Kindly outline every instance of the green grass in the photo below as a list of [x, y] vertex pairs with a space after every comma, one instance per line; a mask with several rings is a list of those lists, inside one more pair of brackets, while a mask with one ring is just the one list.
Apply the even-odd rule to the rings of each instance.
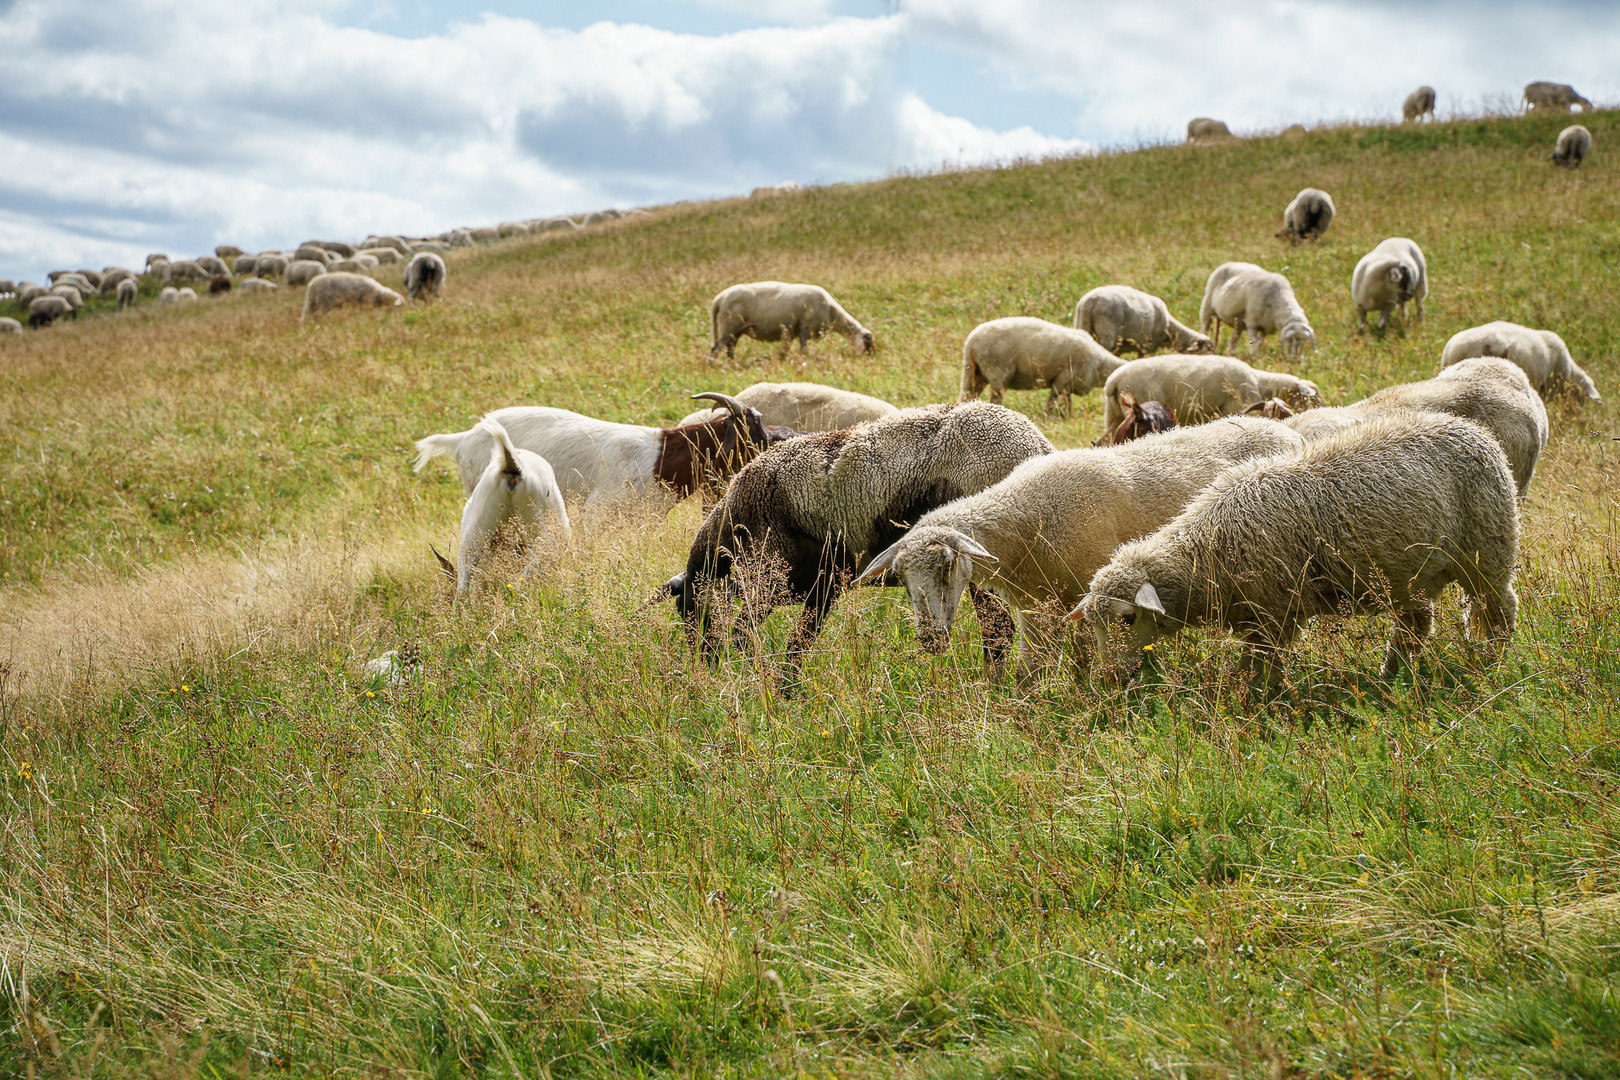
[[[0, 1070], [11, 1074], [220, 1076], [276, 1068], [319, 1075], [1610, 1076], [1620, 1073], [1620, 716], [1620, 541], [1612, 406], [1551, 405], [1554, 432], [1526, 506], [1519, 632], [1499, 666], [1475, 667], [1449, 596], [1417, 678], [1378, 679], [1382, 619], [1324, 620], [1289, 655], [1281, 693], [1262, 704], [1239, 689], [1228, 641], [1183, 634], [1130, 686], [1052, 679], [1030, 698], [984, 682], [969, 622], [945, 657], [921, 654], [899, 598], [868, 589], [835, 614], [792, 701], [771, 691], [787, 613], [768, 624], [765, 654], [698, 663], [666, 608], [636, 609], [683, 559], [700, 514], [695, 503], [582, 527], [554, 573], [470, 611], [450, 611], [425, 551], [455, 533], [460, 487], [444, 468], [409, 474], [409, 442], [526, 400], [641, 422], [687, 413], [686, 393], [790, 376], [834, 382], [904, 403], [954, 399], [962, 338], [979, 320], [1016, 313], [1065, 321], [1083, 290], [1116, 279], [1156, 292], [1191, 323], [1209, 269], [1247, 258], [1290, 275], [1321, 345], [1297, 365], [1336, 403], [1432, 371], [1451, 332], [1498, 317], [1557, 329], [1611, 400], [1617, 383], [1620, 176], [1604, 154], [1620, 124], [1603, 112], [1586, 119], [1599, 152], [1577, 173], [1547, 165], [1558, 117], [1362, 129], [810, 190], [791, 198], [673, 208], [597, 231], [456, 253], [441, 306], [298, 325], [298, 295], [91, 314], [0, 348], [0, 835]], [[769, 277], [822, 282], [879, 335], [873, 359], [822, 341], [803, 359], [752, 343], [722, 366], [707, 361], [707, 299], [727, 283]], [[1426, 323], [1358, 337], [1346, 283], [1358, 255], [1392, 233], [1419, 240], [1434, 278]], [[1289, 249], [1271, 238], [1287, 198], [1307, 183], [1333, 192], [1341, 215], [1321, 244]], [[1088, 444], [1101, 425], [1094, 394], [1066, 421], [1038, 416], [1044, 393], [1009, 394], [1061, 447]], [[421, 648], [421, 674], [396, 687], [359, 676], [362, 661], [407, 643]]]

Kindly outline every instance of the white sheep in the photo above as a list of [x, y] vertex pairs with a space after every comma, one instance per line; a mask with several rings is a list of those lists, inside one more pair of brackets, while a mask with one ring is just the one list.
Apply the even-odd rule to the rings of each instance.
[[488, 227], [482, 227], [468, 230], [475, 242], [479, 244], [485, 244], [492, 243], [500, 239], [499, 234], [497, 229]]
[[158, 303], [160, 307], [178, 305], [179, 301], [179, 290], [172, 286], [165, 286], [161, 291], [158, 298]]
[[144, 265], [144, 273], [153, 274], [162, 274], [162, 268], [170, 262], [170, 258], [167, 254], [159, 253], [151, 253], [146, 258]]
[[1000, 404], [1005, 390], [1049, 388], [1046, 412], [1061, 408], [1065, 416], [1072, 412], [1072, 394], [1100, 386], [1124, 361], [1101, 346], [1089, 333], [1030, 317], [1008, 317], [980, 324], [964, 341], [959, 400], [964, 402], [976, 399], [988, 386], [990, 402]]
[[1575, 91], [1571, 85], [1540, 81], [1527, 84], [1523, 93], [1523, 99], [1530, 112], [1549, 112], [1568, 113], [1573, 105], [1580, 105], [1584, 111], [1591, 111], [1593, 107], [1591, 102]]
[[1293, 241], [1317, 239], [1327, 231], [1333, 220], [1336, 212], [1332, 198], [1327, 192], [1312, 188], [1303, 188], [1285, 207], [1282, 229], [1277, 233], [1277, 237]]
[[50, 325], [55, 321], [65, 316], [76, 319], [77, 311], [66, 298], [57, 294], [46, 294], [34, 298], [28, 303], [29, 328], [37, 328]]
[[221, 245], [217, 245], [213, 252], [215, 256], [223, 260], [229, 261], [240, 257], [245, 254], [244, 250], [234, 245], [225, 244]]
[[41, 285], [27, 281], [21, 281], [16, 284], [14, 299], [19, 306], [26, 306], [35, 298], [49, 294], [51, 287]]
[[1420, 122], [1426, 116], [1431, 120], [1435, 119], [1436, 92], [1431, 86], [1421, 86], [1405, 98], [1402, 109], [1403, 122]]
[[163, 267], [162, 278], [166, 284], [184, 283], [189, 281], [206, 282], [213, 275], [195, 260], [179, 260], [169, 262]]
[[349, 306], [397, 307], [405, 305], [404, 297], [369, 277], [359, 274], [336, 272], [329, 272], [316, 277], [306, 289], [306, 298], [300, 322], [307, 320], [313, 314], [325, 313], [335, 308]]
[[285, 280], [288, 286], [306, 285], [329, 272], [325, 261], [310, 259], [297, 259], [289, 264], [286, 271]]
[[16, 319], [8, 317], [0, 317], [0, 334], [11, 334], [15, 333], [20, 334], [23, 330], [22, 324]]
[[[871, 396], [820, 384], [801, 382], [781, 383], [763, 382], [749, 386], [735, 395], [737, 401], [759, 411], [765, 425], [807, 432], [838, 430], [866, 421], [892, 415], [900, 410], [891, 404]], [[696, 411], [679, 422], [681, 426], [718, 419], [725, 414], [725, 409], [716, 408]]]
[[313, 261], [318, 262], [324, 267], [328, 267], [338, 257], [323, 245], [312, 242], [306, 242], [298, 247], [293, 256], [294, 261]]
[[1517, 502], [1508, 463], [1496, 439], [1474, 422], [1434, 413], [1404, 412], [1378, 417], [1291, 454], [1253, 460], [1225, 471], [1178, 516], [1150, 536], [1122, 546], [1092, 578], [1087, 596], [1072, 614], [1086, 618], [1102, 651], [1124, 646], [1123, 660], [1132, 665], [1159, 639], [1196, 623], [1213, 623], [1241, 635], [1245, 648], [1242, 669], [1264, 668], [1269, 683], [1272, 655], [1295, 638], [1306, 621], [1318, 615], [1389, 610], [1395, 618], [1382, 671], [1387, 679], [1412, 660], [1432, 627], [1433, 605], [1448, 584], [1458, 582], [1468, 597], [1472, 635], [1497, 647], [1513, 633], [1517, 601], [1512, 582], [1519, 532]]
[[1549, 157], [1556, 165], [1572, 168], [1579, 167], [1590, 152], [1592, 138], [1588, 129], [1581, 125], [1573, 125], [1564, 129], [1557, 138], [1554, 151]]
[[103, 272], [99, 291], [103, 296], [116, 295], [120, 283], [125, 280], [135, 281], [136, 277], [134, 272], [125, 268], [112, 267]]
[[1074, 327], [1090, 334], [1103, 348], [1120, 356], [1127, 349], [1135, 351], [1138, 357], [1166, 349], [1179, 353], [1190, 354], [1210, 352], [1214, 348], [1208, 337], [1182, 324], [1171, 315], [1165, 302], [1160, 298], [1128, 286], [1115, 284], [1096, 287], [1082, 296], [1075, 307]]
[[126, 278], [118, 282], [116, 286], [117, 306], [121, 309], [134, 306], [137, 300], [138, 288], [136, 281], [132, 278]]
[[1423, 301], [1427, 294], [1426, 261], [1420, 248], [1414, 241], [1403, 237], [1391, 237], [1382, 241], [1358, 261], [1352, 276], [1351, 293], [1358, 312], [1358, 329], [1365, 333], [1367, 311], [1380, 311], [1379, 331], [1387, 331], [1391, 310], [1398, 306], [1405, 321], [1407, 301], [1415, 302], [1416, 319], [1423, 318]]
[[258, 259], [257, 255], [245, 255], [236, 258], [233, 262], [232, 266], [234, 274], [240, 276], [255, 274]]
[[408, 243], [404, 238], [397, 236], [383, 236], [371, 235], [359, 246], [360, 250], [368, 249], [387, 248], [392, 249], [402, 260], [413, 254]]
[[285, 275], [289, 267], [291, 260], [282, 255], [260, 253], [255, 262], [255, 273], [257, 277], [262, 278], [280, 277]]
[[1169, 406], [1180, 424], [1198, 424], [1224, 416], [1238, 415], [1278, 397], [1298, 413], [1324, 404], [1316, 384], [1287, 373], [1258, 370], [1235, 358], [1218, 355], [1189, 355], [1167, 354], [1127, 362], [1109, 377], [1103, 389], [1105, 430], [1112, 433], [1126, 418], [1128, 410], [1122, 399], [1127, 395], [1139, 402], [1156, 401]]
[[1442, 351], [1441, 367], [1449, 367], [1469, 358], [1485, 356], [1502, 357], [1517, 365], [1525, 374], [1536, 391], [1544, 398], [1573, 389], [1592, 401], [1600, 401], [1601, 397], [1591, 377], [1575, 363], [1563, 339], [1552, 331], [1531, 329], [1508, 321], [1496, 321], [1461, 331], [1448, 340]]
[[182, 304], [189, 304], [197, 302], [199, 298], [195, 290], [188, 286], [179, 288], [177, 295], [178, 302]]
[[1211, 336], [1213, 349], [1218, 352], [1222, 324], [1233, 326], [1233, 352], [1239, 334], [1247, 328], [1250, 356], [1257, 351], [1267, 333], [1277, 332], [1285, 356], [1298, 358], [1307, 346], [1315, 350], [1314, 333], [1286, 278], [1250, 263], [1228, 262], [1216, 268], [1209, 277], [1200, 310], [1201, 328]]
[[221, 275], [229, 276], [233, 269], [221, 258], [217, 256], [200, 256], [194, 261], [208, 276]]
[[415, 254], [405, 268], [403, 282], [407, 295], [414, 303], [417, 299], [434, 300], [439, 298], [441, 289], [446, 277], [446, 265], [442, 257], [436, 253], [423, 251]]
[[354, 257], [367, 256], [376, 259], [380, 265], [391, 265], [403, 261], [404, 256], [391, 247], [385, 246], [364, 248], [356, 252]]
[[943, 650], [964, 590], [969, 583], [995, 591], [1013, 609], [1024, 644], [1018, 669], [1021, 686], [1056, 656], [1056, 622], [1081, 599], [1091, 578], [1120, 544], [1148, 535], [1174, 517], [1215, 477], [1231, 466], [1256, 457], [1301, 452], [1305, 440], [1276, 421], [1237, 417], [1151, 435], [1115, 447], [1063, 451], [1027, 460], [996, 485], [927, 512], [906, 535], [872, 560], [857, 582], [888, 572], [907, 588], [916, 618], [919, 641], [932, 651]]
[[1234, 139], [1233, 135], [1224, 121], [1208, 118], [1195, 118], [1187, 124], [1187, 141], [1192, 142], [1220, 141]]
[[250, 295], [263, 295], [276, 292], [278, 287], [275, 283], [261, 278], [251, 278], [243, 282], [235, 288], [238, 293]]
[[0, 298], [9, 297], [16, 292], [16, 283], [9, 279], [0, 279]]
[[441, 564], [455, 577], [457, 598], [465, 597], [472, 585], [487, 582], [498, 554], [512, 552], [528, 574], [540, 552], [540, 542], [547, 531], [554, 529], [564, 548], [571, 542], [570, 524], [561, 492], [549, 463], [540, 455], [514, 446], [508, 432], [496, 421], [487, 417], [477, 426], [491, 437], [491, 458], [464, 505], [461, 530], [459, 571], [440, 555]]
[[711, 303], [712, 357], [717, 357], [723, 348], [728, 358], [733, 357], [736, 341], [745, 336], [768, 342], [798, 340], [801, 354], [806, 351], [808, 341], [828, 332], [842, 333], [858, 353], [870, 353], [874, 347], [874, 335], [855, 319], [822, 287], [808, 284], [763, 281], [730, 286], [715, 296]]
[[84, 302], [84, 295], [76, 285], [65, 281], [52, 287], [48, 295], [61, 296], [71, 307], [75, 313], [81, 308]]

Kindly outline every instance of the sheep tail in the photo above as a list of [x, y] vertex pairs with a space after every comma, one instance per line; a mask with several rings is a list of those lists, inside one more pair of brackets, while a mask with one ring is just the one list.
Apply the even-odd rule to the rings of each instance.
[[418, 455], [413, 467], [413, 472], [420, 472], [433, 458], [441, 456], [455, 457], [466, 433], [432, 435], [417, 441], [415, 445]]
[[523, 470], [516, 456], [516, 450], [506, 429], [497, 421], [486, 417], [479, 422], [478, 427], [490, 435], [494, 442], [491, 461], [499, 465], [501, 472], [512, 474], [521, 474]]

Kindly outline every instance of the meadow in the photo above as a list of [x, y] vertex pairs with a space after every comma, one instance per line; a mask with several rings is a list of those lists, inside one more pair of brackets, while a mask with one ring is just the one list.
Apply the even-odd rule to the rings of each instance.
[[[452, 253], [442, 304], [299, 324], [300, 293], [109, 310], [0, 344], [0, 1069], [4, 1075], [218, 1077], [266, 1071], [354, 1076], [1604, 1077], [1620, 1071], [1620, 435], [1614, 421], [1620, 323], [1620, 113], [1596, 112], [1593, 157], [1573, 172], [1545, 161], [1562, 117], [1505, 117], [1406, 127], [1343, 127], [1208, 147], [1177, 146], [666, 208], [600, 228]], [[1322, 619], [1290, 654], [1275, 698], [1246, 694], [1219, 633], [1182, 634], [1131, 683], [1053, 678], [1029, 696], [985, 679], [970, 611], [943, 657], [919, 651], [903, 596], [869, 588], [837, 608], [791, 700], [774, 689], [791, 611], [772, 616], [761, 650], [699, 662], [668, 606], [640, 605], [684, 560], [701, 508], [634, 508], [581, 527], [548, 576], [453, 610], [427, 548], [456, 534], [461, 488], [442, 462], [413, 476], [410, 443], [510, 403], [554, 404], [625, 422], [670, 422], [692, 410], [687, 394], [779, 378], [830, 382], [906, 405], [956, 399], [963, 336], [979, 321], [1017, 313], [1068, 323], [1081, 292], [1117, 280], [1154, 292], [1192, 324], [1207, 273], [1224, 260], [1252, 260], [1291, 278], [1319, 347], [1291, 365], [1269, 343], [1255, 363], [1312, 377], [1335, 405], [1433, 372], [1451, 333], [1498, 317], [1558, 331], [1606, 396], [1602, 403], [1548, 402], [1553, 431], [1523, 511], [1519, 631], [1499, 665], [1477, 666], [1451, 592], [1417, 675], [1380, 680], [1384, 618]], [[831, 338], [799, 353], [745, 342], [734, 361], [708, 359], [708, 299], [725, 284], [767, 278], [822, 283], [878, 336], [870, 358]], [[1390, 234], [1417, 239], [1431, 269], [1426, 321], [1358, 336], [1347, 284], [1358, 256]], [[1288, 198], [1307, 184], [1332, 192], [1340, 214], [1321, 242], [1290, 248], [1273, 237]], [[1060, 448], [1090, 444], [1102, 427], [1095, 393], [1067, 419], [1044, 416], [1042, 391], [1008, 394]], [[360, 674], [365, 660], [401, 648], [420, 659], [399, 684]]]

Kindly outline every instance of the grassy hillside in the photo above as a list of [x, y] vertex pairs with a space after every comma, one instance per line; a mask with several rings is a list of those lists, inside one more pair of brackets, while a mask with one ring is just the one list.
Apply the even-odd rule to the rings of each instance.
[[[488, 1075], [1603, 1076], [1620, 1072], [1620, 664], [1620, 523], [1616, 519], [1620, 205], [1616, 114], [1586, 117], [1597, 153], [1575, 173], [1547, 164], [1556, 117], [1367, 128], [811, 190], [788, 197], [664, 208], [649, 218], [452, 254], [444, 304], [298, 324], [299, 294], [204, 301], [185, 311], [102, 311], [0, 344], [0, 1072], [225, 1075], [274, 1067], [315, 1074]], [[1083, 290], [1117, 280], [1160, 294], [1191, 323], [1209, 270], [1237, 258], [1287, 273], [1315, 326], [1320, 350], [1289, 366], [1269, 346], [1257, 363], [1313, 377], [1333, 403], [1433, 372], [1447, 336], [1496, 317], [1557, 329], [1609, 399], [1595, 407], [1549, 402], [1554, 432], [1524, 507], [1520, 632], [1498, 667], [1472, 663], [1452, 593], [1418, 678], [1378, 679], [1383, 619], [1323, 620], [1290, 656], [1283, 692], [1265, 704], [1243, 695], [1221, 636], [1184, 634], [1132, 686], [1055, 679], [1029, 698], [983, 679], [969, 616], [952, 654], [920, 654], [900, 598], [871, 589], [837, 611], [792, 701], [772, 693], [770, 655], [697, 663], [667, 608], [637, 607], [685, 558], [698, 506], [584, 523], [551, 574], [473, 611], [450, 611], [426, 551], [456, 533], [460, 487], [443, 466], [410, 475], [409, 443], [504, 404], [548, 402], [619, 420], [669, 421], [690, 411], [687, 393], [792, 377], [831, 382], [907, 404], [955, 399], [962, 337], [982, 319], [1021, 313], [1066, 322]], [[746, 342], [735, 361], [708, 361], [707, 301], [724, 284], [765, 277], [823, 283], [879, 336], [874, 358], [826, 340], [805, 357]], [[1433, 278], [1426, 323], [1358, 337], [1347, 285], [1357, 257], [1388, 234], [1418, 240]], [[1305, 184], [1332, 191], [1340, 214], [1323, 242], [1291, 249], [1274, 239], [1283, 204]], [[1041, 416], [1042, 392], [1009, 394], [1061, 447], [1089, 444], [1101, 427], [1095, 394], [1067, 421]], [[358, 675], [365, 659], [405, 645], [420, 650], [420, 674], [395, 687]], [[766, 653], [784, 643], [788, 613], [773, 616]]]

